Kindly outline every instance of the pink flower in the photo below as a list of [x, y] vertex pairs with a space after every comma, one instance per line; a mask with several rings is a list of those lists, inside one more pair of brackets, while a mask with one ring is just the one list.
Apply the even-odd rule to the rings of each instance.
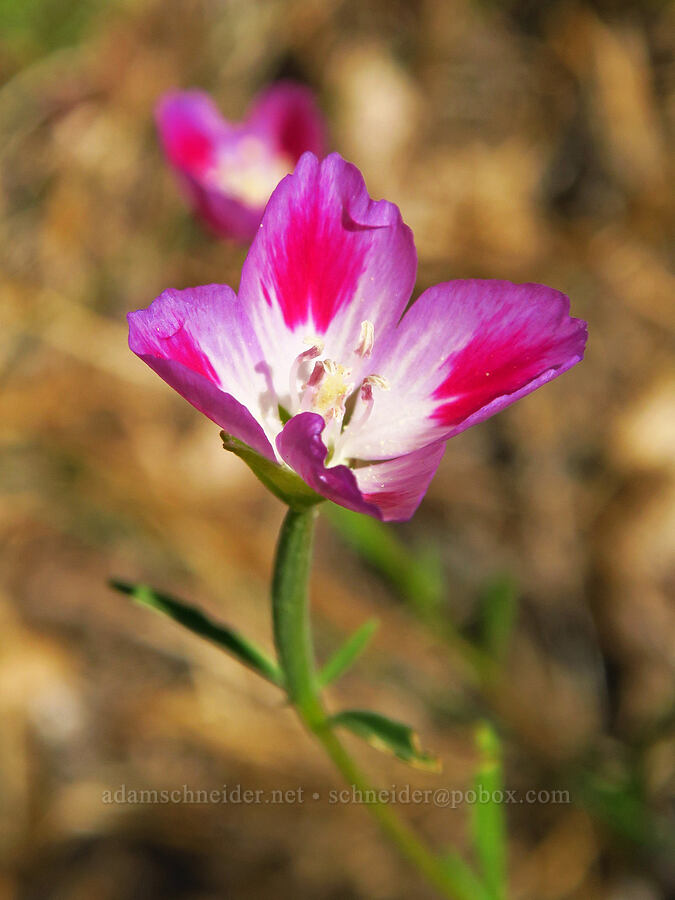
[[324, 123], [311, 91], [300, 84], [284, 80], [267, 89], [255, 101], [246, 120], [239, 124], [232, 124], [223, 119], [209, 95], [197, 90], [165, 94], [156, 107], [156, 119], [162, 146], [189, 200], [204, 220], [221, 236], [243, 241], [252, 239], [260, 223], [265, 206], [272, 192], [282, 178], [293, 170], [303, 152], [310, 151], [322, 157], [324, 151]]
[[224, 284], [164, 292], [147, 309], [129, 314], [131, 349], [187, 400], [259, 456], [269, 470], [286, 475], [296, 474], [315, 492], [343, 506], [385, 520], [406, 520], [414, 513], [431, 481], [449, 438], [482, 421], [566, 371], [582, 359], [587, 335], [586, 323], [570, 317], [568, 297], [544, 285], [475, 280], [449, 281], [426, 290], [408, 310], [418, 262], [411, 232], [392, 203], [371, 201], [359, 170], [334, 153], [321, 162], [309, 152], [274, 191], [244, 265], [238, 295]]

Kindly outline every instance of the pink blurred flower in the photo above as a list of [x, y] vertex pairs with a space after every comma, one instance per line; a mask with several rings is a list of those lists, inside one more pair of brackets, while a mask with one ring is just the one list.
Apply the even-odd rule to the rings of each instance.
[[417, 260], [412, 234], [393, 203], [371, 200], [360, 172], [336, 153], [320, 161], [308, 152], [274, 191], [244, 265], [238, 296], [224, 284], [164, 292], [147, 309], [129, 314], [130, 348], [188, 401], [257, 454], [270, 471], [298, 476], [317, 493], [343, 506], [385, 520], [405, 520], [413, 514], [429, 486], [449, 438], [482, 421], [566, 371], [582, 359], [587, 335], [586, 323], [569, 316], [569, 298], [543, 285], [477, 280], [450, 281], [427, 289], [406, 312], [415, 281]]
[[164, 151], [192, 205], [205, 221], [221, 236], [243, 241], [251, 240], [259, 225], [267, 201], [280, 180], [293, 170], [303, 152], [310, 151], [321, 157], [324, 152], [324, 123], [311, 90], [300, 84], [284, 81], [272, 86], [257, 97], [245, 121], [237, 124], [226, 122], [208, 94], [195, 90], [165, 94], [156, 107], [157, 126]]

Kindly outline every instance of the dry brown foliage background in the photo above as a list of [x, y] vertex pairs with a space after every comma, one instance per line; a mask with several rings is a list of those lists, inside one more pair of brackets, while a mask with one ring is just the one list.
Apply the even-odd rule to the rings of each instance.
[[[673, 836], [675, 612], [675, 372], [673, 367], [672, 162], [667, 149], [675, 125], [674, 6], [665, 3], [294, 0], [150, 0], [0, 3], [0, 544], [0, 899], [5, 900], [424, 897], [425, 889], [385, 845], [358, 804], [330, 805], [325, 796], [340, 782], [274, 692], [228, 658], [107, 589], [109, 575], [139, 578], [188, 598], [269, 644], [268, 576], [282, 510], [238, 460], [222, 452], [217, 428], [194, 411], [128, 352], [124, 316], [170, 286], [237, 281], [244, 252], [217, 242], [192, 221], [161, 158], [151, 121], [154, 101], [171, 86], [199, 86], [213, 92], [227, 117], [240, 118], [257, 89], [280, 75], [300, 76], [315, 88], [332, 126], [331, 146], [361, 167], [372, 194], [396, 201], [415, 234], [420, 260], [419, 290], [436, 281], [466, 276], [542, 281], [565, 291], [591, 330], [585, 363], [501, 415], [453, 440], [427, 498], [413, 522], [395, 529], [407, 546], [439, 548], [449, 587], [443, 615], [470, 637], [485, 580], [508, 571], [518, 584], [518, 617], [501, 676], [489, 690], [478, 690], [464, 661], [328, 525], [321, 524], [313, 585], [318, 643], [325, 652], [370, 615], [382, 624], [371, 651], [332, 693], [336, 705], [370, 706], [412, 722], [445, 763], [443, 776], [417, 774], [356, 745], [354, 751], [387, 784], [468, 788], [474, 768], [473, 721], [492, 714], [504, 735], [508, 788], [571, 789], [573, 804], [508, 807], [513, 897], [532, 900], [658, 900], [675, 892]], [[298, 788], [323, 794], [319, 802], [273, 805], [105, 805], [103, 790], [127, 788]], [[467, 812], [423, 805], [403, 811], [436, 844], [467, 844]]]

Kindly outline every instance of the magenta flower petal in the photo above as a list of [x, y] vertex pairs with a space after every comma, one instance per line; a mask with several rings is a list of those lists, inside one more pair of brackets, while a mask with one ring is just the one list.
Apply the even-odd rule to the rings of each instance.
[[232, 128], [222, 117], [216, 106], [208, 94], [197, 90], [180, 92], [172, 92], [163, 96], [157, 105], [155, 113], [161, 141], [165, 152], [170, 162], [180, 170], [197, 178], [203, 175], [216, 161], [216, 150], [219, 143], [232, 138]]
[[401, 218], [398, 208], [389, 202], [371, 200], [360, 172], [335, 153], [320, 162], [309, 153], [302, 157], [293, 175], [283, 180], [270, 199], [260, 229], [252, 245], [243, 269], [239, 293], [270, 360], [275, 359], [275, 379], [280, 372], [279, 391], [287, 390], [289, 366], [305, 336], [318, 335], [325, 344], [328, 357], [350, 364], [354, 378], [358, 379], [362, 360], [354, 358], [363, 322], [372, 322], [376, 341], [391, 329], [400, 317], [410, 297], [416, 276], [417, 260], [412, 234]]
[[291, 82], [283, 82], [266, 90], [255, 103], [247, 120], [237, 124], [227, 123], [209, 96], [201, 91], [172, 92], [162, 98], [156, 108], [157, 127], [163, 149], [178, 178], [184, 193], [199, 215], [220, 235], [244, 241], [249, 240], [255, 235], [269, 196], [280, 180], [292, 170], [302, 152], [309, 150], [321, 153], [324, 146], [323, 121], [309, 89]]
[[572, 367], [582, 359], [587, 337], [587, 323], [569, 316], [569, 299], [563, 294], [545, 286], [497, 281], [468, 280], [443, 283], [425, 291], [405, 315], [386, 345], [378, 347], [372, 363], [389, 382], [392, 390], [379, 395], [366, 429], [346, 440], [343, 454], [370, 459], [393, 457], [441, 439], [447, 439], [494, 414]]
[[249, 445], [269, 459], [276, 460], [275, 453], [260, 423], [265, 420], [266, 405], [274, 402], [265, 389], [265, 375], [259, 368], [260, 352], [256, 338], [232, 289], [222, 285], [211, 285], [184, 291], [167, 290], [146, 309], [129, 313], [129, 347], [186, 400], [228, 432]]
[[345, 465], [326, 467], [325, 462], [328, 451], [321, 436], [326, 424], [322, 416], [315, 413], [305, 412], [295, 416], [285, 425], [276, 442], [279, 453], [289, 466], [316, 492], [346, 508], [380, 518], [380, 514], [376, 506], [366, 501], [359, 490], [354, 473]]
[[325, 125], [324, 119], [317, 105], [314, 93], [306, 86], [290, 81], [279, 81], [259, 95], [252, 108], [246, 123], [248, 129], [257, 134], [264, 135], [280, 154], [286, 155], [295, 165], [304, 152], [310, 151], [320, 158], [326, 153]]
[[400, 457], [364, 466], [354, 471], [358, 488], [366, 502], [377, 507], [383, 521], [405, 521], [412, 517], [424, 496], [443, 456], [446, 444], [442, 441]]

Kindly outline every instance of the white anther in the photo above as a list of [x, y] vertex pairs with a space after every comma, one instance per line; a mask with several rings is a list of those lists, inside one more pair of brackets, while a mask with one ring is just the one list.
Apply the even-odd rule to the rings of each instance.
[[377, 374], [372, 374], [365, 378], [362, 384], [362, 389], [367, 385], [371, 387], [375, 387], [381, 390], [390, 391], [390, 384], [386, 378]]
[[374, 345], [374, 327], [372, 321], [366, 320], [361, 323], [359, 340], [358, 344], [354, 352], [363, 358], [367, 358], [371, 356]]
[[322, 338], [317, 336], [308, 335], [303, 338], [303, 343], [308, 346], [312, 349], [317, 350], [314, 356], [318, 356], [323, 352], [324, 346], [324, 342]]

